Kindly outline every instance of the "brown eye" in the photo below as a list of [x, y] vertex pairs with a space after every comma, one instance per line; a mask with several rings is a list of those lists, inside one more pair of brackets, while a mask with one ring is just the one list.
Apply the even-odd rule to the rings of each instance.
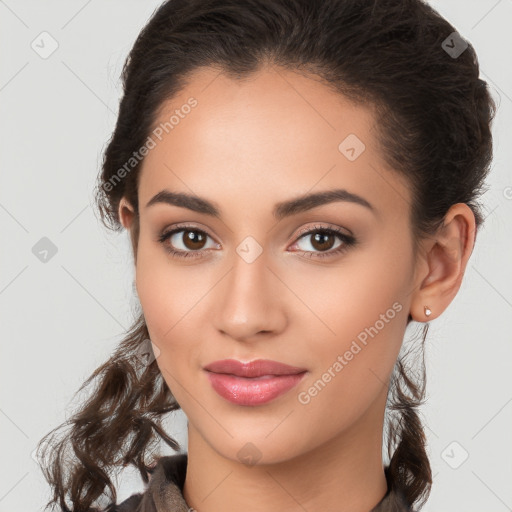
[[[159, 236], [158, 240], [171, 255], [178, 257], [199, 257], [204, 250], [208, 248], [206, 245], [208, 238], [212, 238], [207, 233], [192, 226], [188, 227], [185, 226], [176, 228]], [[218, 247], [218, 244], [213, 244], [213, 247]]]
[[[306, 232], [302, 231], [294, 246], [310, 258], [320, 258], [340, 255], [351, 247], [357, 243], [356, 238], [343, 232], [337, 228], [318, 226]], [[303, 241], [309, 241], [309, 244], [303, 243]], [[335, 243], [338, 239], [338, 244]]]
[[328, 250], [332, 248], [335, 242], [336, 236], [330, 233], [321, 232], [323, 233], [315, 233], [311, 238], [312, 241], [311, 244], [316, 250], [323, 251]]
[[[346, 240], [343, 234], [325, 229], [319, 229], [307, 232], [300, 237], [297, 245], [302, 244], [301, 250], [310, 251], [316, 251], [323, 252], [328, 251], [334, 247], [336, 243], [336, 239], [340, 241], [335, 248], [337, 248], [345, 242]], [[301, 243], [308, 240], [309, 244]]]
[[186, 248], [192, 250], [199, 250], [203, 248], [207, 235], [197, 230], [192, 230], [186, 229], [188, 230], [180, 230], [183, 234], [181, 236], [181, 240]]

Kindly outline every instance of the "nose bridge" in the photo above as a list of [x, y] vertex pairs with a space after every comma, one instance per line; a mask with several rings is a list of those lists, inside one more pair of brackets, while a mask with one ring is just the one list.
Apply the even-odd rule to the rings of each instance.
[[284, 315], [278, 303], [281, 295], [275, 288], [278, 284], [274, 275], [267, 267], [269, 263], [266, 252], [255, 240], [245, 239], [236, 249], [236, 254], [234, 254], [232, 267], [219, 290], [220, 295], [217, 307], [217, 328], [235, 338], [246, 338], [256, 334], [261, 331], [271, 331], [279, 328], [279, 319]]

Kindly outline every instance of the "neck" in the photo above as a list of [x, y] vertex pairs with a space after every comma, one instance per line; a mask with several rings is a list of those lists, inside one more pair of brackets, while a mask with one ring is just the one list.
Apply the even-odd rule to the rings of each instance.
[[344, 512], [356, 512], [369, 511], [379, 503], [387, 492], [387, 485], [382, 460], [382, 432], [385, 404], [385, 396], [358, 421], [358, 422], [326, 443], [290, 459], [278, 463], [246, 465], [235, 459], [227, 458], [218, 453], [190, 423], [188, 429], [188, 462], [183, 494], [189, 506], [197, 512], [238, 512], [245, 509], [254, 512], [273, 510], [285, 512], [307, 511], [314, 512], [333, 510]]

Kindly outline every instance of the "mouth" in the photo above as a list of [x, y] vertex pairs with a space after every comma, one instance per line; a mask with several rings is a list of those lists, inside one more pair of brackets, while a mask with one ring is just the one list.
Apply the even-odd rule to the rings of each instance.
[[244, 363], [232, 359], [213, 362], [204, 368], [208, 379], [213, 389], [223, 398], [234, 404], [246, 406], [253, 406], [265, 404], [284, 394], [289, 391], [299, 383], [307, 373], [306, 369], [300, 368], [269, 360], [259, 360], [248, 363]]

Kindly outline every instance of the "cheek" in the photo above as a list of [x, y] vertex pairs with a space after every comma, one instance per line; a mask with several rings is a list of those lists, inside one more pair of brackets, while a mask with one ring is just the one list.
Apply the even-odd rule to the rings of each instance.
[[[408, 250], [397, 251], [392, 244], [376, 243], [374, 248], [368, 248], [352, 258], [347, 258], [336, 273], [326, 276], [319, 273], [314, 281], [304, 278], [300, 279], [301, 296], [308, 298], [308, 305], [320, 321], [311, 322], [309, 339], [317, 339], [313, 350], [305, 344], [300, 350], [311, 355], [311, 366], [316, 369], [304, 388], [303, 403], [310, 401], [305, 407], [320, 411], [331, 404], [339, 404], [342, 410], [334, 410], [333, 414], [341, 421], [348, 416], [352, 417], [360, 415], [387, 385], [401, 346], [406, 326], [409, 307], [409, 292], [412, 258]], [[315, 288], [310, 286], [315, 281]]]
[[180, 266], [169, 260], [171, 256], [167, 255], [163, 249], [141, 239], [136, 266], [136, 288], [151, 340], [160, 350], [157, 363], [170, 387], [179, 391], [172, 383], [172, 375], [181, 380], [178, 373], [185, 373], [198, 365], [197, 356], [201, 349], [201, 339], [205, 337], [200, 331], [202, 323], [198, 321], [198, 316], [204, 314], [205, 294], [212, 285], [205, 281], [205, 274], [198, 272], [194, 266]]
[[[364, 305], [363, 310], [357, 310], [357, 316], [342, 308], [330, 317], [332, 327], [337, 333], [336, 337], [325, 335], [323, 343], [318, 343], [313, 351], [309, 348], [310, 362], [314, 370], [298, 393], [297, 400], [305, 430], [316, 429], [323, 436], [335, 435], [337, 431], [347, 429], [365, 415], [376, 414], [375, 422], [382, 410], [371, 406], [378, 400], [384, 405], [390, 377], [401, 346], [407, 314], [406, 308], [398, 301], [393, 301], [383, 294], [379, 299], [373, 296], [359, 303], [359, 297], [353, 297], [354, 302]], [[325, 411], [329, 411], [330, 422], [322, 422], [318, 419], [325, 417]]]
[[173, 334], [181, 318], [185, 317], [187, 309], [190, 309], [189, 300], [190, 289], [185, 286], [183, 275], [177, 270], [173, 270], [163, 249], [155, 247], [141, 236], [136, 266], [136, 275], [135, 279], [137, 292], [151, 339], [162, 351], [169, 349], [164, 340], [172, 339]]
[[182, 373], [190, 372], [194, 361], [194, 354], [197, 354], [197, 341], [189, 334], [196, 332], [190, 321], [193, 315], [190, 315], [193, 304], [189, 294], [194, 295], [185, 283], [183, 277], [179, 271], [172, 272], [170, 266], [161, 263], [162, 257], [142, 250], [139, 254], [136, 272], [136, 286], [151, 341], [155, 344], [159, 351], [156, 362], [164, 380], [174, 397], [180, 405], [187, 402], [186, 388], [191, 391], [190, 384]]
[[194, 283], [188, 279], [187, 267], [181, 268], [173, 262], [171, 257], [160, 244], [151, 240], [146, 231], [141, 231], [136, 266], [136, 275], [135, 279], [137, 292], [149, 328], [162, 340], [166, 333], [170, 334], [172, 328], [180, 318], [184, 317], [191, 307], [194, 296], [198, 294], [194, 293]]
[[401, 341], [401, 335], [405, 327], [412, 280], [412, 252], [404, 241], [399, 240], [397, 235], [374, 235], [365, 238], [364, 247], [357, 248], [330, 268], [315, 267], [293, 262], [280, 271], [284, 281], [293, 288], [293, 292], [306, 307], [301, 307], [290, 293], [290, 304], [298, 304], [294, 306], [295, 322], [300, 323], [305, 313], [309, 319], [308, 330], [317, 332], [325, 342], [318, 344], [327, 348], [342, 350], [347, 343], [358, 337], [363, 341], [369, 336]]

